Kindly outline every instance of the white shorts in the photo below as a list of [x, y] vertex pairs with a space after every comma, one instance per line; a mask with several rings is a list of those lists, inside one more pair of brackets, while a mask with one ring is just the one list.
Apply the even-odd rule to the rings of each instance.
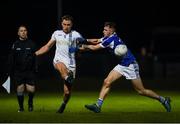
[[113, 70], [116, 71], [124, 76], [125, 76], [126, 79], [138, 79], [140, 77], [139, 72], [139, 67], [137, 63], [132, 63], [134, 64], [130, 64], [128, 67], [117, 64], [119, 65], [115, 66]]
[[74, 65], [72, 66], [68, 64], [68, 62], [62, 59], [61, 60], [55, 59], [53, 61], [54, 68], [55, 66], [55, 64], [60, 63], [60, 62], [64, 64], [67, 68], [67, 69], [72, 71], [73, 72], [73, 76], [75, 79], [76, 71], [76, 66]]

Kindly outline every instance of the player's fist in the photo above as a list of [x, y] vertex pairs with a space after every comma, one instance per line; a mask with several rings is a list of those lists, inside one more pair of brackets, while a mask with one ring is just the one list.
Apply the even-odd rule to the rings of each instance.
[[80, 37], [79, 37], [76, 39], [78, 43], [83, 44], [81, 43], [86, 43], [87, 41], [87, 39]]
[[70, 47], [69, 49], [69, 53], [74, 53], [78, 51], [79, 50], [78, 47]]

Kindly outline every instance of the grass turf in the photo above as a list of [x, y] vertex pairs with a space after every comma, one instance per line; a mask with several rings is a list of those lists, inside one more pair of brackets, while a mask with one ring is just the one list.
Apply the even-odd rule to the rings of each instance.
[[67, 106], [63, 114], [57, 114], [56, 111], [59, 107], [62, 100], [62, 93], [38, 93], [37, 91], [34, 101], [34, 112], [27, 112], [27, 96], [26, 94], [24, 104], [25, 108], [25, 112], [19, 113], [17, 111], [18, 107], [16, 98], [15, 94], [10, 94], [10, 95], [3, 93], [0, 94], [0, 123], [9, 123], [13, 122], [14, 123], [29, 122], [33, 123], [34, 122], [38, 123], [39, 122], [44, 123], [44, 122], [48, 123], [55, 122], [70, 122], [77, 123], [82, 122], [86, 123], [86, 122], [90, 123], [97, 122], [106, 122], [110, 123], [117, 122], [158, 122], [180, 122], [180, 96], [179, 92], [168, 91], [161, 91], [157, 93], [163, 94], [167, 94], [171, 97], [172, 101], [172, 112], [167, 113], [161, 104], [157, 101], [144, 97], [138, 95], [134, 92], [120, 91], [122, 92], [114, 92], [112, 91], [104, 102], [102, 109], [102, 112], [97, 114], [87, 110], [84, 107], [85, 104], [90, 104], [95, 102], [98, 97], [98, 92], [81, 92], [73, 91], [72, 97]]

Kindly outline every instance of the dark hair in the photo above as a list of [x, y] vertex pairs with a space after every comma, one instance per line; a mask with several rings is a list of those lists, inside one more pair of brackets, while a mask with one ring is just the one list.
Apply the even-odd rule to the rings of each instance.
[[73, 17], [69, 15], [64, 15], [61, 19], [61, 21], [66, 20], [71, 20], [69, 21], [73, 22]]
[[18, 32], [21, 27], [27, 28], [25, 29], [28, 30], [26, 25], [22, 24], [18, 26]]
[[104, 26], [107, 26], [114, 29], [115, 31], [116, 29], [116, 23], [112, 22], [105, 22]]

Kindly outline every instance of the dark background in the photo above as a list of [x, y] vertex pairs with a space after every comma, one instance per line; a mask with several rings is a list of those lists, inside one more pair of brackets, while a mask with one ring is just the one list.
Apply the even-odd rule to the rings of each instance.
[[[0, 64], [1, 75], [3, 75], [6, 70], [7, 57], [13, 42], [14, 42], [17, 37], [17, 29], [19, 25], [24, 24], [28, 26], [29, 32], [29, 38], [33, 39], [37, 44], [38, 48], [47, 43], [50, 38], [52, 33], [59, 28], [59, 15], [69, 14], [74, 17], [74, 29], [81, 33], [86, 38], [98, 38], [102, 36], [103, 25], [105, 21], [113, 21], [117, 23], [117, 34], [122, 38], [137, 58], [141, 64], [143, 77], [151, 78], [158, 77], [162, 78], [173, 77], [178, 77], [180, 68], [179, 63], [179, 58], [180, 52], [179, 47], [180, 33], [179, 4], [171, 1], [152, 1], [112, 0], [108, 1], [86, 0], [61, 0], [61, 8], [58, 8], [56, 0], [47, 1], [37, 0], [8, 0], [4, 1], [0, 1], [0, 53]], [[109, 70], [116, 64], [116, 60], [112, 58], [112, 56], [104, 51], [97, 52], [90, 52], [77, 54], [77, 77], [103, 77], [107, 75]], [[48, 53], [38, 58], [39, 62], [39, 77], [43, 78], [52, 77], [57, 74], [53, 68], [52, 61], [54, 54], [55, 47]], [[142, 47], [147, 48], [147, 59], [142, 56], [140, 52]], [[61, 9], [61, 12], [57, 11]]]

